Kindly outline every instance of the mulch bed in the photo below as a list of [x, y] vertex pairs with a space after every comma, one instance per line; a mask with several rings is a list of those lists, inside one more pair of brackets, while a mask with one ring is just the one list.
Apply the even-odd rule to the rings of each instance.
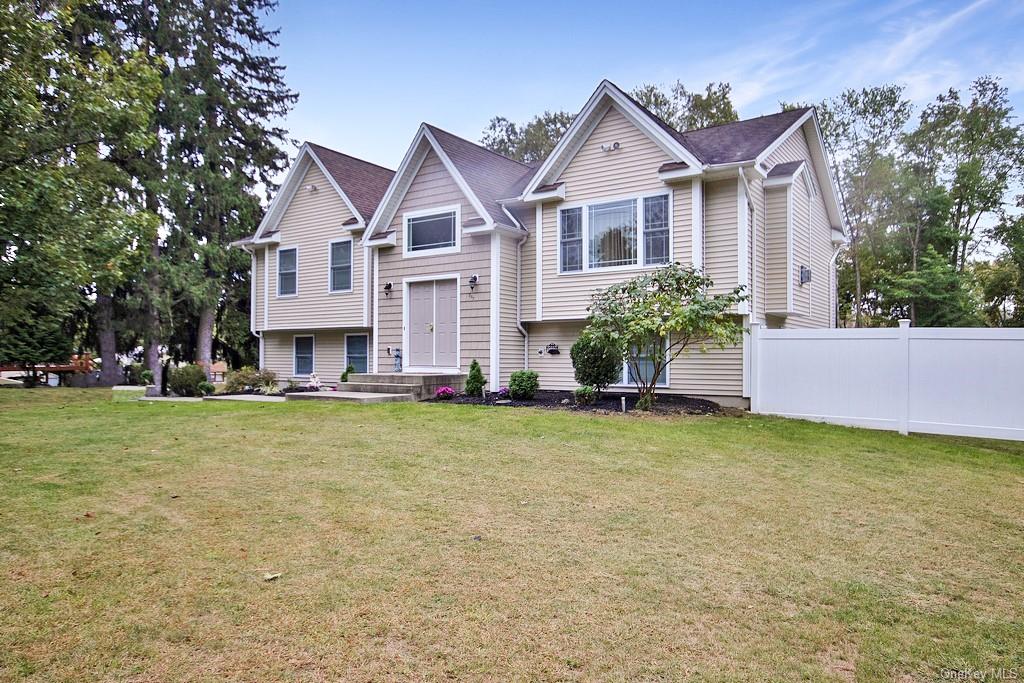
[[[499, 407], [527, 407], [603, 413], [621, 412], [621, 398], [625, 396], [627, 412], [634, 411], [637, 399], [635, 394], [607, 392], [591, 405], [581, 406], [575, 404], [573, 393], [568, 391], [538, 391], [533, 400], [521, 400], [505, 401], [499, 400], [496, 394], [491, 394], [485, 399], [478, 396], [471, 396], [460, 394], [450, 400], [429, 399], [429, 402], [483, 405], [489, 405]], [[679, 395], [664, 394], [658, 396], [653, 408], [649, 413], [664, 414], [711, 415], [723, 412], [722, 407], [711, 401]]]

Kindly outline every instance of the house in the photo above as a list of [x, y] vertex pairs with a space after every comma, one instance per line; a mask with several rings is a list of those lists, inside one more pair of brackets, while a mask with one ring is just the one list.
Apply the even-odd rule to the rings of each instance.
[[[772, 327], [835, 327], [835, 257], [844, 234], [837, 193], [828, 172], [822, 138], [813, 109], [803, 108], [693, 131], [676, 131], [613, 84], [603, 80], [550, 155], [537, 166], [524, 165], [429, 124], [420, 125], [397, 172], [309, 143], [303, 146], [255, 235], [239, 243], [252, 257], [252, 332], [260, 338], [260, 362], [284, 379], [301, 380], [314, 371], [330, 385], [349, 364], [360, 373], [464, 373], [475, 358], [494, 389], [507, 383], [511, 372], [528, 367], [539, 371], [542, 388], [569, 389], [575, 386], [569, 350], [583, 327], [593, 291], [675, 261], [703, 268], [722, 292], [742, 284], [749, 298], [734, 310], [739, 319]], [[746, 405], [749, 394], [747, 343], [732, 348], [688, 355], [671, 364], [662, 380], [666, 391], [707, 397], [725, 404]], [[631, 385], [624, 367], [623, 387]]]

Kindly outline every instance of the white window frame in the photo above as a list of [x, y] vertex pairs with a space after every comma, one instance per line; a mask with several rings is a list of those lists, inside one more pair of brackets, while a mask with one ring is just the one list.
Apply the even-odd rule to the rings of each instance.
[[[628, 381], [629, 373], [629, 367], [628, 362], [625, 358], [623, 361], [621, 380], [619, 383], [609, 385], [610, 387], [621, 388], [636, 388], [636, 384]], [[656, 384], [656, 388], [670, 388], [671, 382], [671, 361], [665, 367], [665, 380], [663, 384]], [[665, 343], [668, 347], [668, 340], [666, 337]]]
[[344, 366], [343, 370], [348, 368], [349, 362], [349, 353], [348, 346], [350, 337], [362, 337], [366, 339], [366, 356], [367, 362], [366, 371], [367, 373], [371, 372], [372, 367], [371, 354], [371, 342], [369, 332], [363, 332], [361, 333], [346, 333], [345, 336], [344, 359], [343, 358]]
[[[315, 374], [316, 370], [315, 360], [316, 358], [316, 347], [315, 334], [298, 334], [293, 336], [293, 377], [309, 377], [310, 374]], [[297, 340], [301, 338], [308, 338], [312, 340], [311, 359], [311, 370], [309, 374], [300, 374], [297, 368]]]
[[[276, 251], [276, 298], [291, 298], [298, 297], [299, 293], [299, 248], [296, 246], [279, 246]], [[282, 251], [295, 251], [295, 292], [292, 294], [282, 294], [280, 286], [281, 282], [281, 270], [280, 265]]]
[[[328, 294], [341, 294], [352, 293], [354, 289], [355, 270], [354, 266], [355, 254], [355, 245], [352, 237], [346, 237], [328, 241], [327, 254], [327, 290]], [[332, 260], [333, 245], [339, 243], [344, 243], [346, 242], [350, 243], [350, 259], [349, 263], [350, 275], [350, 281], [348, 289], [332, 289], [332, 275], [333, 265]]]
[[[461, 249], [461, 235], [462, 231], [461, 204], [453, 204], [406, 212], [402, 216], [402, 232], [403, 258], [412, 258], [460, 253]], [[409, 226], [410, 219], [429, 217], [449, 213], [454, 214], [454, 246], [433, 248], [410, 251]]]
[[[624, 271], [645, 271], [656, 270], [672, 263], [674, 258], [674, 189], [667, 189], [623, 196], [609, 197], [578, 202], [560, 204], [556, 206], [557, 248], [557, 275], [562, 276], [577, 276], [585, 274]], [[589, 207], [609, 203], [633, 200], [636, 204], [637, 226], [637, 263], [625, 265], [590, 267], [590, 238]], [[668, 202], [668, 262], [664, 264], [645, 265], [645, 237], [644, 198], [667, 196]], [[582, 235], [583, 239], [582, 269], [575, 271], [564, 271], [562, 261], [562, 210], [581, 208]]]

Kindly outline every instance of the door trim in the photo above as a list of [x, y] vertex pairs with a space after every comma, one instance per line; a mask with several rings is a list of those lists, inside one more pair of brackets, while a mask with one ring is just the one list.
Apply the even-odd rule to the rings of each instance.
[[[403, 277], [402, 337], [402, 347], [403, 351], [402, 362], [403, 372], [414, 372], [450, 374], [461, 373], [461, 273], [444, 273], [418, 276]], [[408, 364], [409, 338], [408, 324], [409, 318], [409, 304], [410, 284], [415, 283], [445, 281], [446, 280], [455, 280], [456, 287], [456, 367], [414, 366]], [[435, 292], [434, 305], [436, 310], [436, 294]], [[434, 349], [436, 355], [436, 343]]]

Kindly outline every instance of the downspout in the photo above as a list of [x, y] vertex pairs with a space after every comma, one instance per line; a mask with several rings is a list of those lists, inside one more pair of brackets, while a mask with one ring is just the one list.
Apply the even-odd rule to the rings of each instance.
[[522, 246], [530, 235], [527, 231], [516, 244], [517, 252], [517, 299], [516, 303], [517, 307], [516, 325], [519, 332], [524, 337], [524, 368], [528, 367], [529, 352], [528, 343], [528, 332], [522, 324], [521, 306], [522, 300]]

